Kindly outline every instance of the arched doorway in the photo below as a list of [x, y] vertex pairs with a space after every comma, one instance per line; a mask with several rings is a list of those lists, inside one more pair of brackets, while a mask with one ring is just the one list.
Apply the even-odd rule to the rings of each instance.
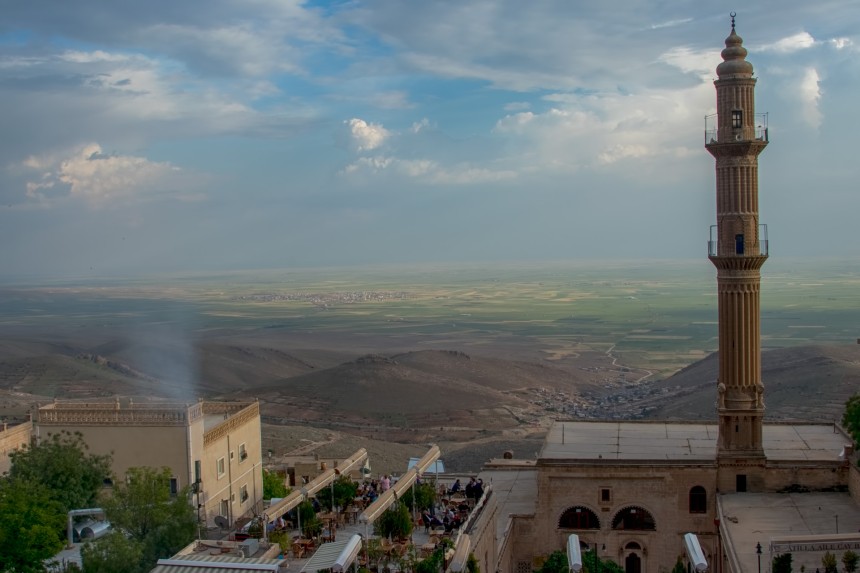
[[642, 567], [641, 558], [635, 553], [630, 553], [625, 559], [625, 573], [642, 573]]

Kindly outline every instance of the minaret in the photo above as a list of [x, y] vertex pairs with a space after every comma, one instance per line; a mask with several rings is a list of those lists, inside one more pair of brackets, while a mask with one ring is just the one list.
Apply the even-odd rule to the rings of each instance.
[[747, 475], [743, 467], [763, 467], [762, 422], [764, 413], [763, 388], [761, 380], [760, 311], [760, 270], [768, 255], [766, 226], [760, 224], [758, 209], [758, 156], [767, 145], [766, 116], [755, 114], [753, 66], [745, 60], [747, 52], [735, 30], [735, 14], [732, 12], [732, 28], [721, 54], [723, 61], [716, 69], [717, 114], [706, 119], [706, 148], [716, 160], [716, 202], [717, 224], [710, 229], [709, 258], [717, 270], [719, 334], [718, 414], [719, 418], [718, 458], [720, 465], [734, 467], [734, 485], [727, 473], [721, 487], [722, 491], [747, 491]]

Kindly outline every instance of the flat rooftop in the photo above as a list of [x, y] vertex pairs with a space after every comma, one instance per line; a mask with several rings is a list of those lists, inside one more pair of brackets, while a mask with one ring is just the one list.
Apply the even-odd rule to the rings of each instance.
[[534, 515], [536, 510], [537, 496], [537, 471], [533, 464], [524, 464], [522, 462], [518, 465], [511, 464], [510, 468], [482, 470], [479, 475], [485, 484], [490, 484], [498, 506], [496, 522], [496, 538], [501, 539], [505, 537], [505, 532], [511, 519], [511, 515]]
[[[560, 421], [553, 424], [548, 433], [538, 460], [557, 460], [582, 461], [611, 460], [615, 461], [716, 462], [718, 425], [712, 424], [670, 422], [622, 421], [618, 422]], [[763, 429], [763, 443], [766, 457], [772, 461], [836, 461], [844, 445], [851, 442], [835, 425], [799, 424], [764, 424]]]
[[762, 543], [762, 571], [769, 571], [772, 558], [770, 547], [771, 540], [789, 538], [799, 541], [808, 540], [813, 542], [809, 548], [822, 550], [792, 550], [793, 570], [798, 572], [804, 564], [807, 571], [823, 570], [821, 560], [830, 542], [835, 546], [829, 550], [840, 558], [843, 551], [835, 548], [844, 546], [852, 540], [860, 541], [860, 509], [847, 493], [795, 493], [789, 494], [767, 493], [736, 493], [719, 495], [720, 526], [724, 534], [724, 543], [737, 560], [741, 571], [757, 571], [758, 562], [756, 543]]

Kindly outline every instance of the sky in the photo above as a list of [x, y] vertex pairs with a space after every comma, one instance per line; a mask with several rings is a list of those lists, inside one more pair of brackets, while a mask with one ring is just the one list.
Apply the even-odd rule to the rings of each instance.
[[337, 1], [257, 0], [5, 1], [0, 34], [0, 275], [53, 278], [320, 266], [587, 259], [706, 258], [709, 227], [715, 223], [714, 161], [704, 148], [704, 116], [716, 112], [713, 82], [733, 11], [757, 78], [757, 112], [768, 113], [770, 144], [760, 158], [760, 214], [769, 231], [771, 256], [859, 256], [855, 227], [860, 207], [856, 143], [860, 130], [860, 2], [765, 0], [735, 6], [727, 2], [624, 0], [600, 2], [531, 0]]

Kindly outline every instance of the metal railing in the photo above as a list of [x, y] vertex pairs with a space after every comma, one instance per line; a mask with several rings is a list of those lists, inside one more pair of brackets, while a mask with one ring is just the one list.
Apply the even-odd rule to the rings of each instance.
[[769, 256], [769, 244], [767, 224], [760, 224], [758, 235], [758, 249], [753, 251], [752, 247], [756, 245], [747, 243], [744, 247], [743, 252], [739, 253], [735, 250], [730, 250], [726, 253], [719, 253], [719, 241], [717, 229], [717, 225], [711, 225], [710, 228], [708, 244], [708, 257], [725, 256]]
[[732, 128], [721, 131], [718, 127], [718, 114], [713, 114], [705, 117], [705, 145], [720, 143], [728, 143], [750, 141], [760, 141], [769, 142], [768, 119], [768, 113], [762, 113], [760, 114], [755, 114], [753, 126], [747, 127]]

